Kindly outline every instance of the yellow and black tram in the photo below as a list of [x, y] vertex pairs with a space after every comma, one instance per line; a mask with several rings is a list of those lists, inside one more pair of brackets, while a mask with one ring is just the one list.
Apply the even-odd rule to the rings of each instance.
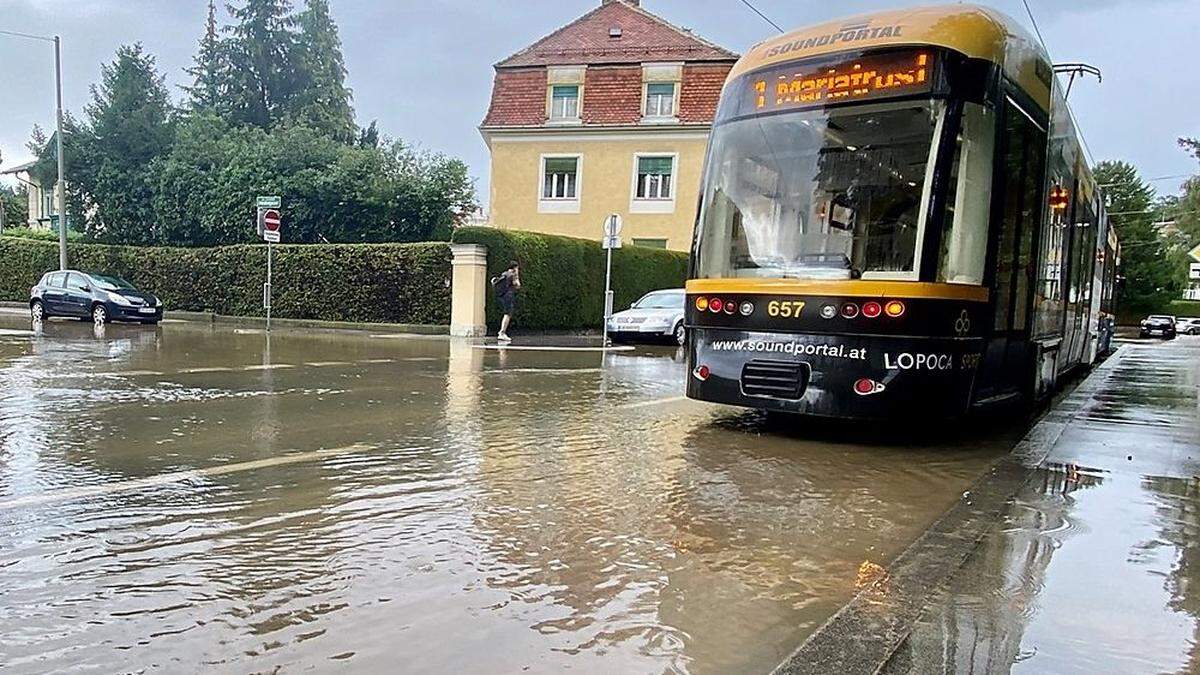
[[709, 146], [687, 290], [689, 397], [708, 401], [821, 416], [850, 418], [953, 417], [992, 403], [1048, 395], [1062, 376], [1105, 350], [1101, 304], [1116, 258], [1101, 199], [1046, 51], [1018, 24], [996, 11], [968, 4], [862, 15], [790, 33], [758, 44], [734, 67], [724, 88]]

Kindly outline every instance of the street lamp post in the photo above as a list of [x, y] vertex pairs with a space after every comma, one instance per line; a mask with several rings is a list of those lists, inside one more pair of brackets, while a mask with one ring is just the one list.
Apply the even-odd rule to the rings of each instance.
[[48, 37], [4, 30], [0, 30], [0, 34], [52, 43], [54, 47], [56, 90], [57, 166], [57, 192], [59, 251], [60, 269], [67, 269], [66, 204], [66, 194], [65, 167], [63, 145], [63, 122], [64, 118], [62, 88], [61, 41], [59, 36]]

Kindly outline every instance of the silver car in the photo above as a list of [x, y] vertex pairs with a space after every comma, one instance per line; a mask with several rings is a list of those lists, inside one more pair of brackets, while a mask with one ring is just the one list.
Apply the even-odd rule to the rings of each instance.
[[615, 313], [611, 318], [608, 325], [608, 331], [611, 338], [616, 341], [630, 341], [636, 339], [655, 339], [670, 338], [680, 345], [684, 344], [686, 333], [684, 323], [685, 289], [666, 289], [648, 293], [633, 304], [630, 309]]
[[1176, 321], [1176, 333], [1182, 335], [1200, 335], [1200, 318], [1184, 317], [1179, 317]]

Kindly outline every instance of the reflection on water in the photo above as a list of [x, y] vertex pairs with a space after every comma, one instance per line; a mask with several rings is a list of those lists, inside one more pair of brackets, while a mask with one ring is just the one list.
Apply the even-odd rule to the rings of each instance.
[[1002, 524], [988, 535], [944, 593], [939, 594], [885, 673], [993, 673], [1200, 672], [1200, 478], [1194, 472], [1200, 435], [1196, 434], [1200, 341], [1168, 346], [1129, 347], [1103, 389], [1069, 427], [1045, 464], [1008, 509]]
[[[988, 462], [1011, 444], [1013, 432], [994, 432], [902, 447], [782, 433], [757, 417], [679, 401], [684, 367], [673, 349], [610, 354], [481, 350], [461, 341], [279, 332], [272, 336], [173, 324], [157, 330], [111, 324], [97, 337], [89, 324], [49, 322], [35, 335], [0, 335], [0, 631], [0, 664], [16, 671], [214, 668], [238, 672], [347, 664], [362, 670], [502, 671], [726, 672], [769, 669], [853, 594], [864, 561], [883, 565], [951, 504]], [[273, 465], [259, 460], [330, 449], [315, 460]], [[129, 481], [166, 475], [171, 479], [128, 490]], [[35, 506], [20, 499], [50, 495]]]

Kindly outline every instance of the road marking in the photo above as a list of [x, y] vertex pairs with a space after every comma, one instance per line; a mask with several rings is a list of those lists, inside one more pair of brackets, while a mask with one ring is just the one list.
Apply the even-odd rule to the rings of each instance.
[[676, 396], [670, 397], [646, 401], [624, 404], [618, 407], [624, 409], [629, 409], [654, 406], [659, 405], [684, 401], [689, 399], [685, 396]]
[[194, 368], [185, 369], [178, 371], [182, 374], [209, 373], [220, 372], [228, 372], [234, 369], [231, 367], [198, 367]]
[[369, 359], [360, 361], [360, 363], [371, 364], [375, 364], [394, 363], [396, 359], [383, 358], [378, 359]]
[[323, 362], [309, 362], [304, 365], [314, 367], [346, 366], [353, 365], [351, 362], [343, 361], [325, 361]]
[[600, 347], [547, 346], [527, 345], [489, 345], [473, 345], [474, 349], [495, 350], [536, 351], [592, 352], [632, 351], [636, 348], [632, 346]]
[[293, 368], [293, 365], [279, 363], [281, 364], [268, 364], [244, 366], [241, 370], [248, 371], [261, 371]]
[[310, 461], [352, 453], [376, 449], [375, 445], [357, 444], [339, 448], [323, 449], [231, 464], [215, 466], [202, 469], [173, 472], [150, 477], [92, 486], [57, 490], [0, 501], [0, 511], [11, 509], [79, 499], [95, 496], [112, 494], [171, 484], [197, 478], [210, 477]]
[[22, 337], [34, 335], [34, 332], [29, 330], [0, 329], [0, 336], [22, 336]]
[[128, 371], [120, 371], [107, 374], [118, 376], [161, 376], [165, 374], [161, 371], [141, 370], [130, 370]]

